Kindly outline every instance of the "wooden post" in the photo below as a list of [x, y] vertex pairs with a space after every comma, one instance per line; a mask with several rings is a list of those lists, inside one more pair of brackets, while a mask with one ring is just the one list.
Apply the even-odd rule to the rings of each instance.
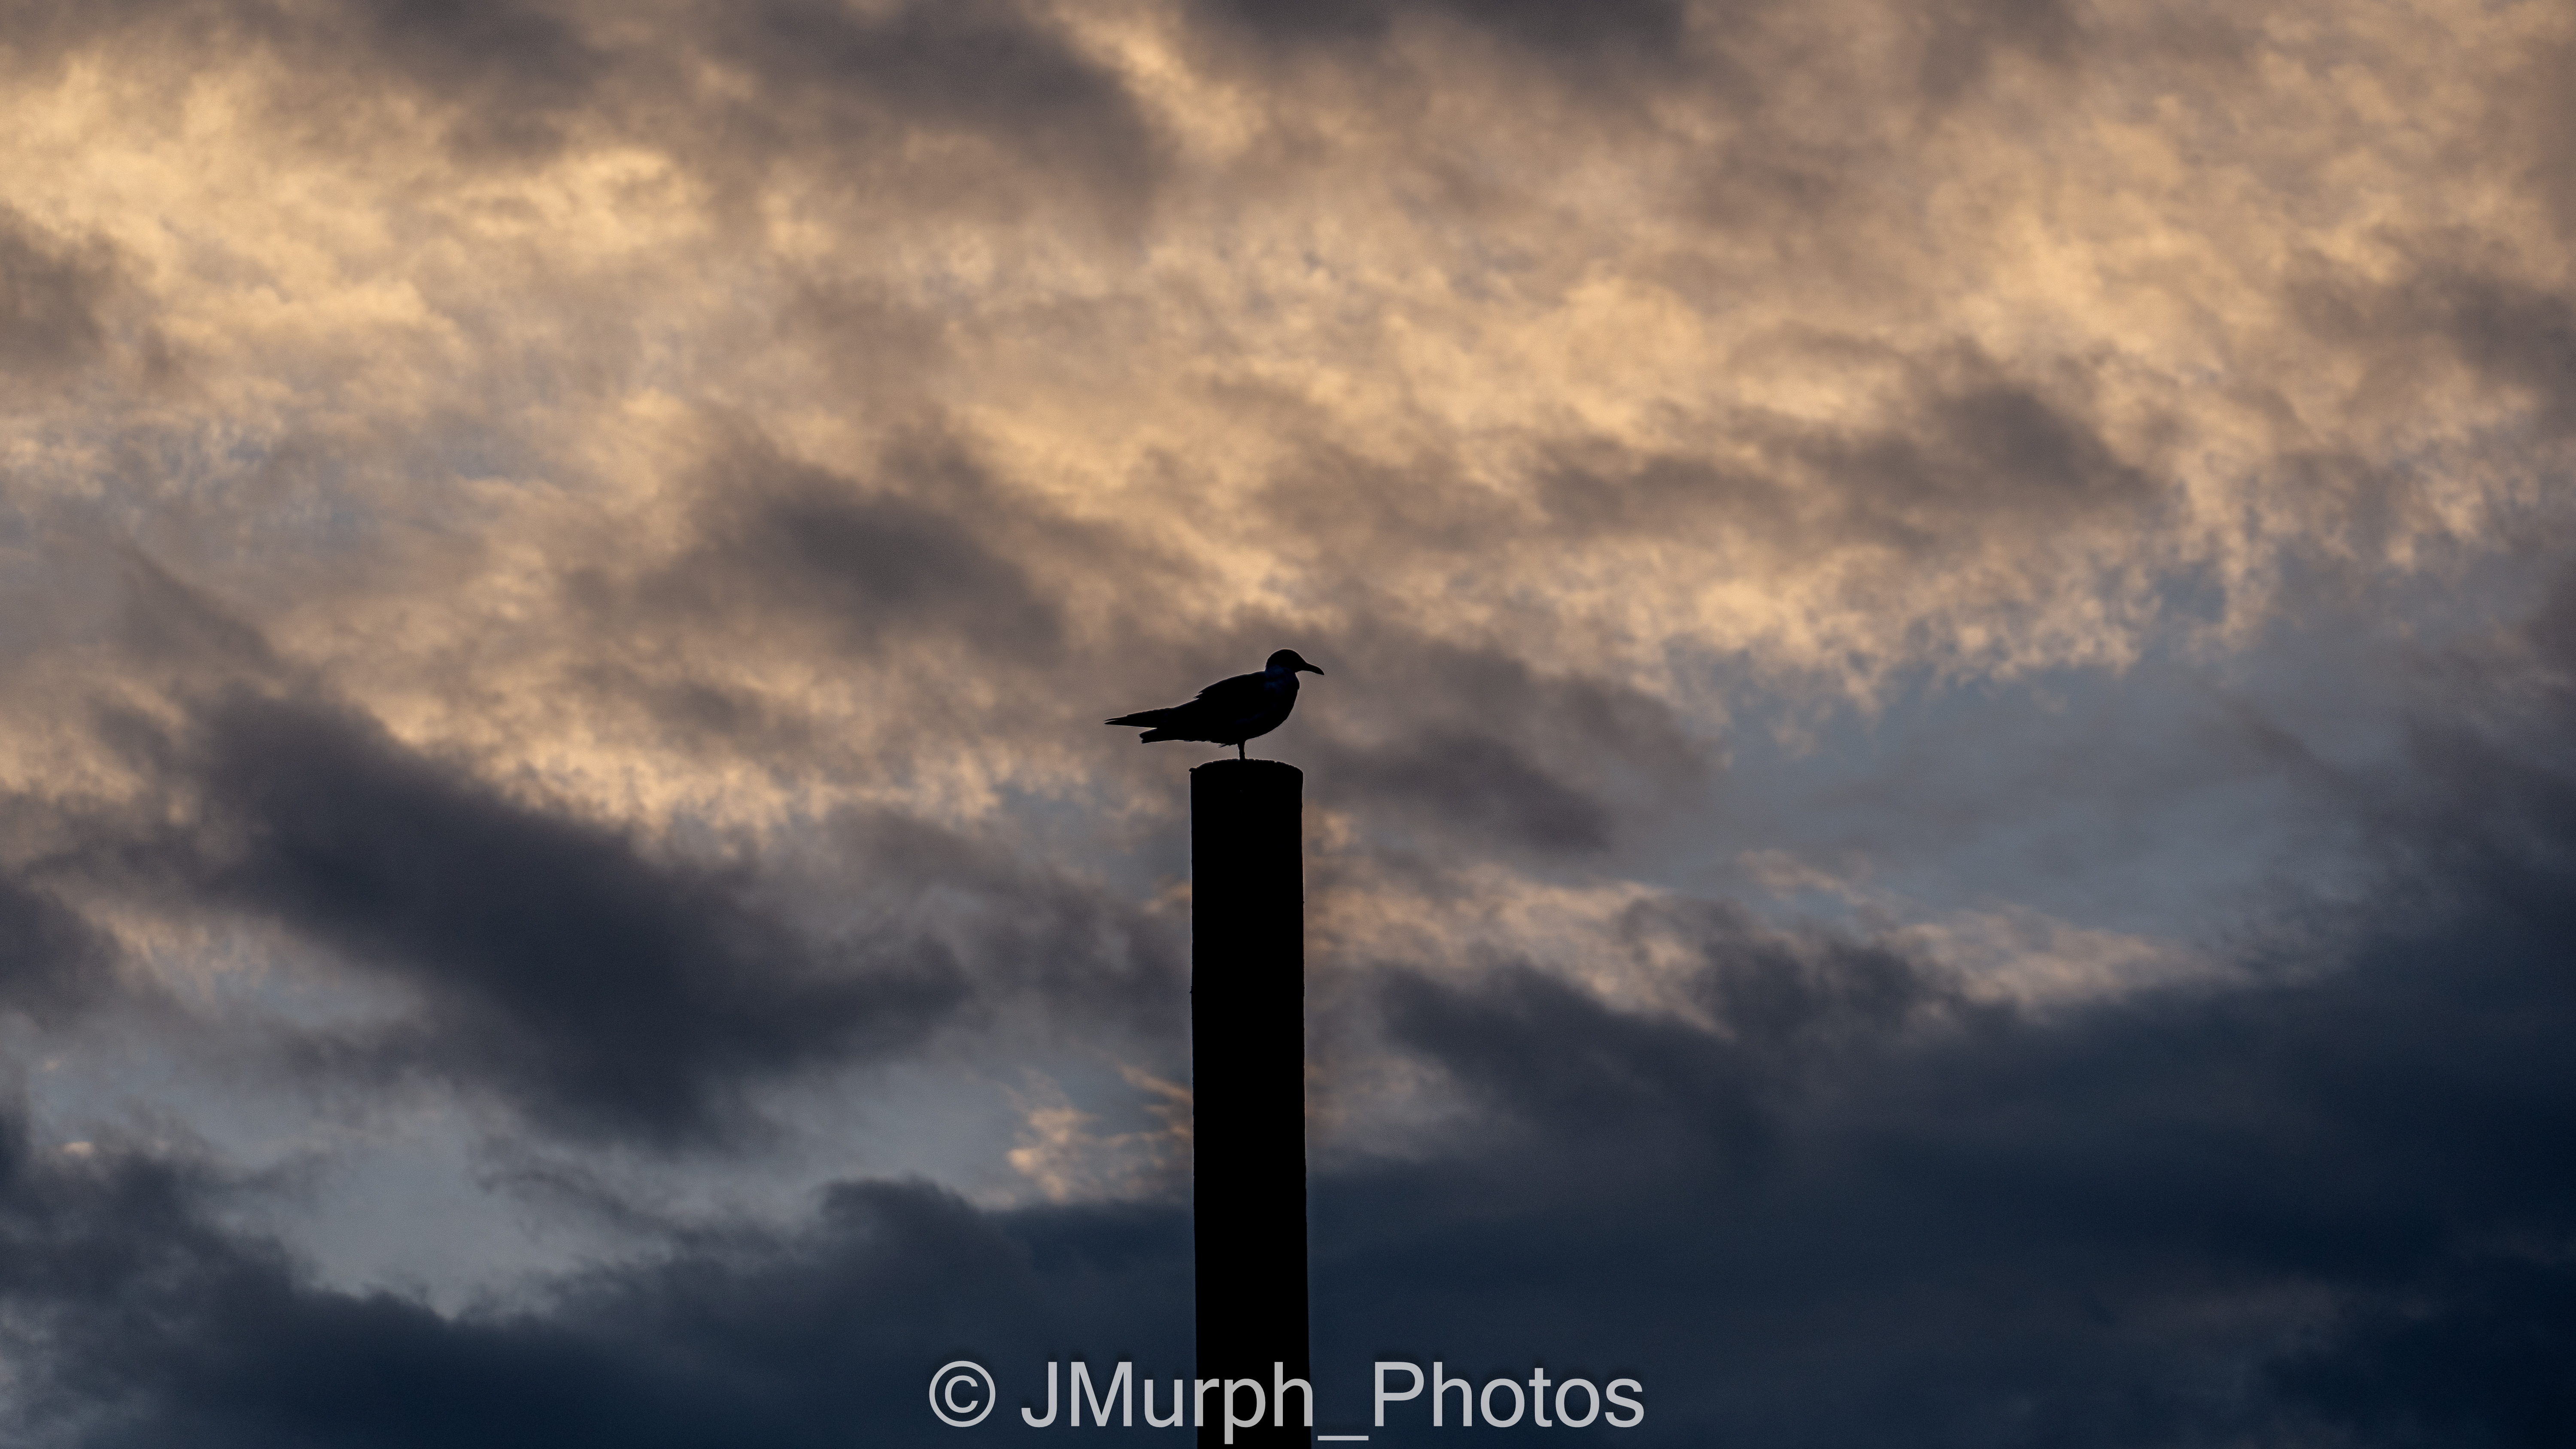
[[[1193, 1195], [1195, 1241], [1197, 1378], [1257, 1381], [1265, 1398], [1261, 1427], [1235, 1429], [1235, 1445], [1310, 1445], [1309, 1390], [1288, 1389], [1284, 1414], [1273, 1413], [1282, 1380], [1310, 1380], [1306, 1245], [1301, 771], [1282, 762], [1230, 760], [1191, 770]], [[1207, 1422], [1197, 1430], [1201, 1447], [1224, 1443], [1226, 1387], [1222, 1382], [1208, 1393]], [[1249, 1413], [1249, 1391], [1233, 1399], [1239, 1413]]]

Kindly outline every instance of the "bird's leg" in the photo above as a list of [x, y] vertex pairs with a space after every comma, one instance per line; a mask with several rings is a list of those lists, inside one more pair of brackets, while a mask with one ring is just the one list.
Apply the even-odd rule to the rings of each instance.
[[1238, 741], [1238, 754], [1239, 760], [1248, 760], [1244, 742]]

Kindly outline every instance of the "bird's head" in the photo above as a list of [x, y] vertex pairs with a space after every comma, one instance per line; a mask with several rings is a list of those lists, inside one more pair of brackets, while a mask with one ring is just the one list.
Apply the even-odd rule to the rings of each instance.
[[1272, 671], [1301, 672], [1313, 672], [1320, 676], [1325, 673], [1318, 667], [1304, 660], [1294, 650], [1282, 649], [1272, 654], [1267, 661], [1267, 668]]

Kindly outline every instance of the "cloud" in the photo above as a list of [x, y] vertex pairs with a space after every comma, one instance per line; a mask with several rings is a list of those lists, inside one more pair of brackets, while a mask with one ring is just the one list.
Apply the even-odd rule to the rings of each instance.
[[624, 832], [516, 802], [465, 773], [403, 746], [373, 721], [344, 707], [236, 688], [205, 701], [179, 735], [166, 739], [171, 782], [195, 802], [186, 828], [119, 853], [141, 867], [145, 885], [268, 915], [417, 994], [419, 1015], [327, 1054], [495, 1087], [557, 1129], [672, 1143], [704, 1138], [731, 1119], [743, 1081], [912, 1043], [957, 1005], [966, 991], [955, 963], [930, 941], [809, 943], [750, 901], [743, 881], [720, 870], [652, 859]]
[[[326, 109], [372, 110], [393, 95], [427, 105], [444, 137], [467, 153], [540, 155], [562, 144], [562, 124], [605, 71], [605, 56], [586, 38], [575, 7], [538, 0], [473, 0], [446, 6], [403, 0], [334, 0], [312, 7], [261, 0], [129, 0], [120, 4], [66, 8], [33, 5], [13, 7], [11, 59], [27, 69], [56, 70], [76, 57], [108, 55], [148, 65], [169, 63], [184, 55], [279, 63], [295, 71], [300, 84], [282, 87], [276, 116], [308, 136], [329, 134], [318, 113]], [[349, 84], [353, 72], [379, 84]]]
[[[1330, 671], [1259, 749], [1307, 768], [1321, 1304], [1327, 1354], [1643, 1375], [1666, 1442], [2515, 1442], [2556, 1422], [2532, 1376], [2564, 1327], [2563, 1000], [2570, 685], [2567, 17], [2546, 4], [2285, 4], [2248, 23], [2160, 3], [835, 0], [129, 0], [0, 6], [0, 368], [20, 405], [1, 418], [0, 1033], [24, 1083], [0, 1224], [12, 1410], [63, 1443], [485, 1441], [511, 1406], [547, 1441], [927, 1435], [919, 1379], [944, 1356], [1164, 1350], [1186, 1334], [1186, 1240], [1148, 1119], [1186, 1044], [1186, 747], [1099, 726], [1296, 647]], [[1069, 1205], [1005, 1211], [1035, 1180]]]
[[1104, 216], [1129, 217], [1150, 201], [1162, 170], [1161, 141], [1119, 77], [1074, 48], [1038, 7], [999, 3], [909, 3], [869, 10], [812, 0], [769, 0], [754, 6], [717, 6], [706, 11], [708, 49], [753, 77], [760, 103], [731, 110], [737, 125], [767, 157], [805, 165], [825, 159], [869, 172], [885, 167], [899, 140], [937, 150], [943, 164], [914, 173], [948, 203], [982, 208], [1009, 193], [983, 190], [998, 179], [971, 142], [991, 146], [1005, 159], [1016, 190], [1071, 180], [1099, 202]]
[[1665, 0], [1625, 0], [1573, 10], [1517, 0], [1491, 5], [1461, 5], [1434, 0], [1413, 4], [1351, 4], [1336, 0], [1218, 0], [1200, 7], [1207, 13], [1270, 38], [1299, 39], [1318, 36], [1376, 37], [1407, 15], [1436, 14], [1489, 30], [1544, 54], [1578, 53], [1616, 46], [1642, 50], [1671, 45], [1682, 38], [1688, 7]]
[[768, 0], [749, 6], [676, 3], [640, 10], [562, 0], [332, 0], [313, 6], [258, 0], [141, 0], [15, 21], [11, 56], [21, 67], [53, 71], [82, 55], [140, 68], [211, 56], [259, 89], [268, 121], [301, 147], [356, 152], [433, 140], [442, 159], [475, 171], [538, 167], [596, 145], [651, 147], [685, 160], [716, 196], [739, 200], [747, 184], [787, 171], [833, 188], [896, 186], [910, 202], [1011, 217], [1040, 197], [1071, 195], [1079, 214], [1123, 232], [1150, 203], [1163, 169], [1162, 142], [1117, 75], [1075, 46], [1045, 6], [1012, 2], [847, 6], [818, 0]]
[[1382, 627], [1336, 638], [1328, 677], [1313, 684], [1315, 724], [1298, 730], [1314, 763], [1311, 791], [1321, 806], [1366, 817], [1379, 829], [1411, 827], [1453, 844], [1476, 842], [1478, 853], [1521, 847], [1545, 853], [1595, 853], [1618, 844], [1615, 822], [1650, 828], [1658, 815], [1701, 801], [1719, 771], [1715, 748], [1692, 731], [1666, 702], [1612, 680], [1580, 673], [1554, 674], [1533, 669], [1504, 643], [1468, 649]]
[[[2565, 1400], [2524, 1371], [2564, 1316], [2565, 1176], [2544, 1143], [2571, 1100], [2543, 1042], [2571, 1006], [2548, 961], [2563, 948], [2563, 924], [2510, 941], [2438, 934], [2321, 983], [2217, 998], [2168, 997], [2049, 1028], [1997, 1017], [1945, 1040], [1870, 1032], [1807, 1090], [1717, 1035], [1609, 1014], [1527, 977], [1464, 993], [1405, 987], [1396, 1006], [1405, 1031], [1488, 1103], [1551, 1129], [1511, 1150], [1357, 1174], [1321, 1185], [1316, 1212], [1326, 1360], [1439, 1354], [1482, 1373], [1579, 1360], [1677, 1388], [1656, 1407], [1667, 1432], [1747, 1443], [1845, 1441], [1899, 1432], [1922, 1444], [1989, 1443], [2016, 1434], [2111, 1446], [2339, 1423], [2364, 1444], [2402, 1444], [2427, 1425], [2497, 1443], [2541, 1443]], [[2376, 1374], [2397, 1342], [2490, 1346], [2502, 1356], [2477, 1375]], [[1872, 1018], [1845, 1008], [1821, 1017], [1848, 1030]]]
[[397, 79], [453, 116], [448, 139], [467, 153], [542, 154], [564, 143], [563, 130], [611, 67], [610, 57], [587, 36], [571, 7], [526, 0], [470, 0], [458, 5], [419, 0], [360, 0], [324, 11], [322, 23], [299, 34], [295, 12], [249, 10], [253, 24], [288, 32], [292, 49], [334, 52], [333, 59], [355, 59]]
[[1551, 851], [1597, 850], [1610, 844], [1612, 815], [1602, 804], [1550, 774], [1494, 735], [1463, 730], [1452, 733], [1417, 735], [1399, 748], [1364, 752], [1334, 752], [1333, 798], [1343, 793], [1398, 810], [1411, 803], [1460, 834], [1495, 829], [1502, 837]]
[[2360, 393], [2372, 402], [2404, 387], [2440, 386], [2439, 361], [2454, 361], [2494, 391], [2526, 408], [2545, 436], [2564, 437], [2576, 423], [2576, 404], [2566, 388], [2566, 361], [2576, 343], [2576, 310], [2561, 291], [2482, 267], [2474, 255], [2455, 255], [2435, 241], [2394, 282], [2347, 274], [2312, 259], [2292, 293], [2304, 321], [2334, 340], [2367, 348], [2375, 364]]
[[2565, 296], [2485, 279], [2468, 279], [2452, 287], [2448, 333], [2464, 359], [2489, 380], [2529, 395], [2545, 430], [2561, 436], [2576, 430], [2576, 392], [2567, 385], [2571, 365], [2576, 365], [2576, 306]]
[[2543, 1444], [2565, 1436], [2576, 1424], [2576, 1404], [2553, 1371], [2576, 1331], [2576, 1284], [2560, 1264], [2507, 1256], [2444, 1265], [2419, 1291], [2347, 1310], [2320, 1344], [2269, 1365], [2270, 1384], [2323, 1422], [2360, 1442]]
[[[1318, 1361], [1327, 1418], [1358, 1419], [1373, 1358], [1442, 1359], [1454, 1373], [1643, 1378], [1651, 1411], [1638, 1443], [2059, 1442], [2107, 1446], [2332, 1433], [2355, 1445], [2548, 1443], [2568, 1406], [2546, 1371], [2566, 1320], [2571, 1181], [2557, 1144], [2576, 1092], [2557, 1045], [2575, 1021], [2565, 849], [2576, 830], [2546, 764], [2504, 762], [2530, 807], [2500, 827], [2474, 807], [2412, 816], [2412, 836], [2477, 835], [2499, 854], [2445, 850], [2455, 867], [2317, 933], [2282, 938], [2260, 985], [2166, 989], [2044, 1017], [1962, 1002], [1938, 971], [1868, 938], [1761, 927], [1736, 910], [1672, 900], [1650, 908], [1697, 942], [1688, 1015], [1626, 1009], [1529, 970], [1453, 982], [1399, 970], [1378, 979], [1389, 1028], [1475, 1105], [1466, 1131], [1414, 1155], [1343, 1161], [1314, 1182]], [[658, 1251], [562, 1276], [536, 1296], [458, 1314], [313, 1286], [273, 1247], [208, 1225], [213, 1179], [124, 1148], [45, 1159], [13, 1116], [0, 1225], [35, 1386], [15, 1411], [57, 1443], [488, 1442], [494, 1412], [528, 1435], [685, 1443], [754, 1426], [768, 1443], [931, 1433], [920, 1391], [935, 1363], [975, 1356], [1030, 1399], [1048, 1357], [1177, 1372], [1185, 1348], [1186, 1239], [1176, 1210], [1106, 1206], [986, 1213], [922, 1185], [844, 1183], [798, 1225], [674, 1227]], [[2540, 873], [2548, 892], [2497, 874], [2500, 860]]]
[[[1770, 551], [1885, 550], [1928, 565], [1982, 552], [1996, 534], [2131, 529], [2150, 523], [2164, 486], [2140, 461], [2126, 458], [2084, 414], [2082, 403], [2042, 384], [2012, 376], [1973, 352], [1901, 361], [1908, 377], [1897, 414], [1871, 427], [1846, 430], [1758, 414], [1729, 420], [1744, 449], [1743, 462], [1682, 453], [1623, 458], [1616, 449], [1569, 447], [1542, 468], [1539, 497], [1554, 523], [1578, 533], [1752, 535]], [[1609, 455], [1587, 465], [1586, 452]]]
[[2068, 65], [2083, 52], [2084, 28], [2064, 0], [1970, 0], [1933, 9], [1930, 19], [1930, 36], [1924, 47], [1921, 82], [1925, 97], [1937, 103], [1948, 103], [1976, 86], [1999, 55], [2016, 53], [2053, 65]]
[[1555, 977], [1508, 971], [1477, 982], [1390, 977], [1388, 1022], [1486, 1111], [1518, 1126], [1510, 1143], [1350, 1173], [1319, 1191], [1319, 1279], [1339, 1308], [1327, 1335], [1350, 1360], [1406, 1349], [1500, 1369], [1557, 1348], [1520, 1341], [1550, 1322], [1569, 1344], [1619, 1343], [1650, 1382], [1684, 1382], [1697, 1433], [1743, 1443], [1853, 1441], [1897, 1432], [1932, 1445], [2039, 1436], [2107, 1446], [2207, 1435], [2342, 1433], [2354, 1444], [2546, 1443], [2569, 1403], [2533, 1365], [2564, 1335], [2570, 1175], [2547, 1143], [2576, 1103], [2576, 1084], [2552, 1044], [2576, 1014], [2576, 983], [2560, 965], [2576, 920], [2566, 906], [2576, 822], [2561, 752], [2532, 747], [2559, 727], [2547, 713], [2494, 733], [2426, 736], [2415, 764], [2443, 782], [2382, 817], [2402, 884], [2367, 905], [2257, 948], [2259, 983], [2163, 989], [2061, 1015], [1964, 1006], [1940, 972], [1868, 941], [1780, 937], [1723, 912], [1707, 915], [1692, 992], [1707, 1021], [1613, 1009]]
[[0, 878], [0, 1006], [50, 1026], [113, 992], [117, 953], [113, 944], [84, 917], [50, 893], [17, 880]]
[[972, 461], [951, 447], [894, 459], [892, 488], [869, 489], [747, 441], [706, 468], [696, 545], [637, 584], [643, 605], [675, 624], [709, 620], [733, 629], [814, 629], [864, 658], [882, 636], [927, 629], [992, 654], [1026, 659], [1060, 646], [1065, 629], [1059, 611], [1017, 564], [997, 553], [990, 537], [1010, 531], [973, 525], [1010, 504]]
[[24, 381], [46, 381], [66, 376], [105, 358], [110, 334], [105, 312], [119, 278], [111, 250], [94, 243], [85, 245], [53, 233], [15, 209], [0, 202], [0, 372]]
[[[395, 1295], [341, 1293], [313, 1286], [275, 1242], [224, 1230], [210, 1212], [228, 1189], [201, 1168], [112, 1150], [73, 1160], [40, 1153], [13, 1114], [0, 1158], [0, 1282], [13, 1304], [12, 1358], [20, 1376], [4, 1414], [18, 1443], [98, 1449], [184, 1440], [210, 1446], [342, 1443], [507, 1444], [606, 1439], [643, 1445], [701, 1444], [748, 1433], [778, 1445], [842, 1444], [900, 1403], [917, 1407], [931, 1371], [948, 1358], [979, 1354], [1014, 1373], [1012, 1404], [1041, 1393], [1026, 1369], [1066, 1350], [1077, 1330], [1095, 1351], [1171, 1366], [1186, 1363], [1186, 1236], [1172, 1210], [1053, 1209], [995, 1217], [924, 1184], [849, 1184], [830, 1192], [809, 1224], [791, 1232], [724, 1231], [677, 1243], [663, 1261], [631, 1263], [559, 1282], [540, 1301], [444, 1316]], [[1097, 1296], [1104, 1275], [1118, 1281], [1120, 1299]]]

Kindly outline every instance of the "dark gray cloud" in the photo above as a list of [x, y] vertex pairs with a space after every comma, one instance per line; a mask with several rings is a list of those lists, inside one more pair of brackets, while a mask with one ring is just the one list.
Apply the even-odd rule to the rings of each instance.
[[2440, 236], [2422, 240], [2411, 272], [2392, 284], [2360, 276], [2316, 258], [2305, 259], [2287, 292], [2295, 314], [2310, 328], [2367, 360], [2351, 397], [2356, 406], [2376, 409], [2426, 385], [2444, 362], [2457, 362], [2502, 394], [2522, 398], [2545, 435], [2564, 438], [2576, 427], [2576, 305], [2559, 291], [2482, 266], [2480, 257], [2452, 255]]
[[0, 877], [0, 1010], [15, 1011], [48, 1026], [115, 993], [117, 952], [113, 942], [80, 914], [51, 893], [21, 881]]
[[[1683, 0], [1604, 0], [1598, 4], [1567, 5], [1545, 0], [1216, 0], [1194, 0], [1190, 10], [1203, 34], [1258, 64], [1284, 57], [1370, 63], [1385, 57], [1393, 40], [1409, 27], [1455, 27], [1442, 40], [1462, 34], [1499, 42], [1507, 54], [1527, 61], [1591, 99], [1623, 109], [1622, 87], [1657, 86], [1694, 76], [1709, 80], [1729, 72], [1718, 53], [1694, 45], [1693, 6]], [[1762, 3], [1732, 3], [1710, 8], [1710, 25], [1722, 35], [1770, 8]]]
[[2576, 42], [2563, 41], [2531, 48], [2519, 74], [2489, 97], [2492, 110], [2482, 133], [2509, 141], [2523, 165], [2520, 180], [2550, 212], [2563, 232], [2576, 227], [2576, 90], [2569, 82], [2576, 74]]
[[131, 722], [123, 728], [193, 807], [184, 831], [150, 833], [114, 852], [126, 884], [268, 914], [418, 994], [419, 1013], [382, 1035], [315, 1049], [341, 1064], [406, 1067], [501, 1091], [541, 1120], [562, 1130], [671, 1142], [697, 1139], [731, 1121], [743, 1083], [909, 1044], [953, 1010], [967, 991], [955, 960], [932, 940], [811, 942], [759, 907], [742, 873], [652, 858], [626, 833], [512, 800], [461, 769], [406, 748], [364, 715], [319, 701], [233, 689], [205, 701], [176, 735]]
[[1317, 716], [1299, 752], [1312, 760], [1315, 798], [1382, 827], [1412, 828], [1444, 842], [1445, 852], [1597, 852], [1619, 844], [1619, 825], [1649, 829], [1661, 816], [1700, 804], [1719, 771], [1715, 743], [1696, 737], [1669, 703], [1624, 684], [1581, 674], [1553, 675], [1536, 670], [1506, 647], [1462, 648], [1379, 628], [1336, 639], [1334, 673], [1313, 685]]
[[85, 244], [55, 234], [6, 204], [0, 202], [0, 375], [24, 380], [57, 378], [102, 360], [110, 340], [104, 312], [118, 278], [112, 256], [101, 244]]
[[694, 546], [635, 585], [634, 601], [673, 626], [789, 630], [833, 642], [862, 657], [888, 638], [930, 632], [991, 655], [1024, 659], [1051, 651], [1064, 637], [1061, 614], [1022, 567], [995, 549], [1013, 530], [979, 525], [1012, 506], [979, 467], [953, 448], [907, 453], [890, 460], [887, 477], [873, 487], [782, 456], [762, 445], [744, 440], [708, 465], [697, 487], [703, 499]]
[[1726, 421], [1723, 429], [1742, 455], [1647, 454], [1574, 440], [1555, 446], [1537, 471], [1537, 496], [1552, 524], [1580, 535], [1743, 536], [1794, 549], [1886, 548], [1926, 561], [1979, 551], [2001, 536], [2146, 524], [2168, 494], [2146, 460], [2124, 457], [2090, 416], [2079, 390], [2016, 376], [1970, 349], [1902, 361], [1906, 381], [1887, 422], [1855, 431], [1751, 414]]
[[2015, 53], [2052, 65], [2065, 65], [2078, 58], [2084, 30], [2065, 0], [1958, 0], [1954, 3], [1927, 8], [1928, 37], [1924, 45], [1921, 84], [1927, 100], [1945, 104], [1976, 88], [2000, 54]]
[[1394, 745], [1359, 749], [1326, 747], [1315, 755], [1332, 786], [1319, 797], [1333, 803], [1367, 802], [1376, 820], [1419, 812], [1459, 835], [1495, 832], [1505, 840], [1549, 851], [1595, 851], [1611, 845], [1615, 815], [1606, 803], [1550, 772], [1497, 734], [1462, 727], [1413, 735]]
[[1616, 1156], [1651, 1142], [1659, 1159], [1742, 1172], [1763, 1163], [1780, 1149], [1782, 1110], [1820, 1069], [1857, 1053], [1865, 1059], [1917, 1019], [1956, 1002], [1896, 954], [1841, 942], [1800, 953], [1729, 920], [1708, 941], [1709, 966], [1692, 987], [1722, 1028], [1715, 1032], [1677, 1019], [1604, 1013], [1592, 995], [1527, 967], [1504, 967], [1471, 994], [1398, 972], [1387, 979], [1384, 1002], [1390, 1030], [1470, 1087], [1484, 1106], [1533, 1133], [1543, 1152], [1588, 1152], [1587, 1141]]
[[1083, 55], [1031, 9], [994, 0], [906, 4], [865, 10], [827, 0], [763, 0], [762, 4], [709, 6], [704, 41], [711, 53], [743, 67], [756, 82], [757, 100], [726, 108], [730, 136], [761, 160], [796, 159], [861, 175], [882, 174], [903, 136], [947, 136], [986, 143], [1009, 155], [1020, 179], [1014, 186], [976, 155], [950, 150], [942, 178], [922, 178], [929, 189], [963, 204], [989, 183], [1006, 187], [973, 203], [1017, 212], [1011, 200], [1071, 180], [1099, 202], [1105, 216], [1131, 221], [1150, 198], [1165, 163], [1162, 144], [1119, 77]]
[[1376, 40], [1409, 16], [1438, 15], [1491, 32], [1540, 53], [1577, 55], [1611, 49], [1627, 50], [1642, 56], [1666, 53], [1685, 38], [1689, 6], [1672, 0], [1607, 0], [1600, 4], [1564, 5], [1545, 0], [1501, 0], [1483, 4], [1454, 0], [1204, 0], [1196, 9], [1215, 22], [1239, 27], [1266, 40], [1290, 42]]
[[[376, 69], [437, 102], [454, 115], [448, 136], [462, 151], [517, 155], [546, 153], [560, 145], [575, 112], [589, 102], [614, 60], [586, 36], [575, 7], [530, 0], [348, 0], [311, 32], [293, 37], [297, 47], [356, 53]], [[282, 14], [283, 28], [302, 18], [291, 11]]]
[[2122, 459], [2084, 417], [2031, 386], [2009, 378], [1976, 375], [1987, 370], [1971, 362], [1963, 376], [1921, 399], [1916, 430], [1849, 442], [1805, 442], [1795, 446], [1823, 475], [1845, 485], [1847, 505], [1864, 538], [1875, 533], [1917, 550], [1956, 530], [2010, 520], [2034, 527], [2057, 527], [2095, 514], [2131, 511], [2153, 499], [2156, 486], [2138, 467]]
[[2447, 336], [2464, 360], [2490, 382], [2529, 397], [2545, 431], [2563, 437], [2576, 432], [2576, 306], [2565, 295], [2495, 279], [2470, 276], [2440, 286]]

